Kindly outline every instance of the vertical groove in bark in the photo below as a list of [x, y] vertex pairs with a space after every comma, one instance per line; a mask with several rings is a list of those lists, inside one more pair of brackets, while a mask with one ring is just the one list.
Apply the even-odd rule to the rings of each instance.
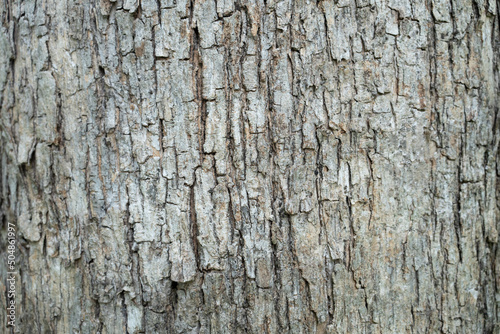
[[[28, 1], [8, 0], [0, 4], [0, 94], [1, 250], [5, 257], [7, 223], [15, 223], [18, 230], [17, 333], [357, 333], [368, 332], [497, 333], [500, 329], [499, 280], [500, 152], [499, 1], [453, 0], [372, 0], [304, 1], [162, 0]], [[2, 264], [0, 272], [3, 287], [8, 272]], [[6, 324], [6, 312], [0, 312], [0, 319]]]

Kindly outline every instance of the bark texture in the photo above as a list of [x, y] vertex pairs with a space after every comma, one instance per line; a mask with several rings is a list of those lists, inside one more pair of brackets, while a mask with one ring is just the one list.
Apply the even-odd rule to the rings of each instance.
[[[17, 333], [500, 333], [500, 252], [498, 245], [500, 218], [499, 0], [326, 0], [322, 1], [230, 0], [5, 0], [0, 3], [1, 186], [2, 252], [5, 256], [7, 222], [16, 223], [18, 231]], [[2, 292], [2, 326], [6, 321], [6, 295]], [[6, 277], [5, 260], [0, 270], [4, 290]]]

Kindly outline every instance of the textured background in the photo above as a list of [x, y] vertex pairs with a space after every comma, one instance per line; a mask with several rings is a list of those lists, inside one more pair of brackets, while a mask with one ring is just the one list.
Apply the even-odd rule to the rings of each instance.
[[[5, 255], [7, 221], [18, 225], [18, 333], [500, 333], [500, 252], [498, 245], [500, 218], [500, 76], [499, 0], [340, 0], [336, 1], [90, 0], [5, 0], [0, 3], [1, 203], [1, 252]], [[5, 260], [0, 266], [1, 288], [5, 289]], [[2, 305], [1, 322], [6, 323], [5, 309]], [[6, 294], [0, 294], [0, 303], [6, 305]]]

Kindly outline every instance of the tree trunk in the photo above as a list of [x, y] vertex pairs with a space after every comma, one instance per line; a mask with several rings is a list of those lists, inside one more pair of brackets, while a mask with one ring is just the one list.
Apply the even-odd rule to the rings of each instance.
[[[500, 24], [500, 1], [490, 0], [325, 0], [321, 1], [145, 0], [7, 0], [0, 3], [1, 181], [2, 325], [9, 323], [5, 305], [16, 299], [16, 325], [4, 330], [18, 333], [500, 333], [500, 251], [498, 245], [500, 222]], [[16, 229], [15, 269], [7, 268], [9, 222]], [[15, 275], [16, 297], [7, 296], [9, 275]]]

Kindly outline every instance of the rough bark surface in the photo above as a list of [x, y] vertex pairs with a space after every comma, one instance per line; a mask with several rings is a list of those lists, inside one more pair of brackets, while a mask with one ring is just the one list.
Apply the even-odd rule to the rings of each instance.
[[[499, 0], [349, 0], [325, 1], [225, 0], [25, 0], [8, 0], [0, 2], [1, 188], [2, 252], [5, 256], [7, 222], [18, 225], [18, 333], [500, 333], [500, 258], [498, 242], [500, 223]], [[6, 294], [0, 294], [2, 327], [6, 322]], [[0, 275], [5, 290], [6, 268], [2, 259]]]

